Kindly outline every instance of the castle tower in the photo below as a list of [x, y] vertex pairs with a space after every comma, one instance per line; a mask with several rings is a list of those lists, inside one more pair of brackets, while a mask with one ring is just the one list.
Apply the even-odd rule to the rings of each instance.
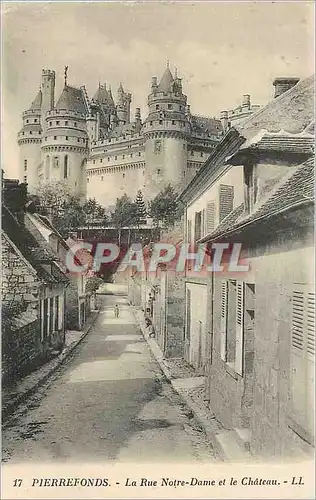
[[46, 130], [42, 146], [42, 160], [41, 178], [42, 182], [52, 182], [63, 181], [71, 191], [75, 195], [84, 200], [86, 192], [86, 163], [88, 155], [88, 137], [86, 125], [86, 118], [89, 113], [87, 106], [85, 88], [78, 89], [67, 85], [65, 75], [65, 85], [54, 109], [47, 112], [46, 119]]
[[42, 72], [42, 81], [41, 86], [42, 96], [41, 119], [42, 127], [45, 132], [46, 125], [45, 118], [47, 112], [53, 109], [54, 105], [55, 83], [55, 72], [51, 70], [43, 69]]
[[20, 148], [19, 181], [28, 184], [28, 191], [33, 194], [38, 187], [38, 174], [37, 170], [41, 160], [41, 153], [42, 131], [41, 121], [42, 103], [42, 90], [40, 89], [37, 95], [31, 104], [30, 108], [22, 114], [23, 123], [22, 128], [18, 134], [18, 144]]
[[170, 182], [178, 191], [183, 187], [187, 162], [187, 137], [190, 129], [186, 113], [187, 96], [182, 93], [182, 86], [181, 79], [173, 77], [168, 64], [158, 86], [156, 77], [152, 78], [151, 92], [148, 97], [148, 104], [149, 112], [143, 127], [143, 131], [145, 142], [145, 157], [146, 161], [145, 182], [145, 196], [148, 200], [153, 197], [166, 187]]
[[118, 99], [117, 104], [117, 115], [119, 122], [120, 125], [124, 125], [130, 123], [130, 111], [131, 99], [131, 95], [130, 93], [126, 93], [123, 88], [122, 83], [120, 83], [120, 84], [117, 95]]

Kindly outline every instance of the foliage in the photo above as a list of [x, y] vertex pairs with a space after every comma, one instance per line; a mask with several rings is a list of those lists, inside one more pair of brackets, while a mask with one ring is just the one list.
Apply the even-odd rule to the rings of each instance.
[[172, 226], [176, 220], [180, 219], [180, 209], [179, 204], [177, 198], [177, 194], [173, 187], [169, 184], [166, 188], [157, 195], [150, 203], [149, 209], [150, 215], [157, 226], [161, 225], [166, 226]]
[[52, 223], [61, 234], [66, 237], [68, 234], [69, 229], [74, 229], [92, 222], [96, 219], [104, 223], [106, 219], [105, 214], [105, 209], [97, 203], [95, 199], [88, 199], [83, 205], [80, 201], [78, 197], [73, 196], [63, 182], [51, 182], [40, 187], [36, 196], [28, 197], [33, 203], [35, 210], [49, 217]]
[[104, 281], [100, 278], [96, 276], [93, 277], [89, 278], [88, 278], [86, 282], [85, 288], [85, 292], [88, 293], [94, 294], [98, 289], [103, 282]]
[[123, 227], [128, 227], [137, 224], [138, 216], [138, 207], [135, 202], [133, 202], [125, 193], [121, 198], [117, 198], [115, 206], [113, 211], [111, 215], [111, 221], [116, 228], [120, 229]]

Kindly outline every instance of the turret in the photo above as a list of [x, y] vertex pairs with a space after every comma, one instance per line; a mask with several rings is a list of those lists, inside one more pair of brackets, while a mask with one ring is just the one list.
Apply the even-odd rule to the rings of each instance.
[[149, 112], [142, 129], [145, 140], [146, 167], [145, 180], [146, 190], [145, 195], [147, 199], [154, 196], [170, 183], [177, 189], [181, 189], [183, 186], [187, 161], [187, 137], [190, 130], [190, 127], [187, 115], [187, 96], [183, 94], [181, 80], [177, 75], [174, 79], [168, 64], [159, 83], [155, 77], [152, 79], [151, 92], [148, 97], [148, 104]]
[[141, 117], [140, 108], [136, 108], [135, 115], [135, 132], [138, 133], [140, 132], [142, 125]]
[[123, 88], [122, 83], [120, 83], [118, 91], [117, 113], [118, 121], [119, 119], [119, 124], [125, 124], [130, 123], [130, 111], [131, 99], [132, 97], [130, 93], [126, 93]]
[[42, 69], [42, 82], [41, 86], [42, 94], [42, 106], [41, 121], [44, 130], [45, 128], [45, 118], [47, 112], [53, 109], [54, 105], [55, 80], [55, 72], [47, 69]]

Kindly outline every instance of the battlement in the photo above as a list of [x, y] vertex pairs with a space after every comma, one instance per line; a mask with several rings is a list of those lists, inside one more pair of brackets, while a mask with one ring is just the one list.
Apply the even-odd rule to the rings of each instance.
[[53, 70], [46, 69], [42, 69], [42, 76], [46, 76], [55, 77], [55, 71]]
[[22, 118], [33, 115], [40, 116], [40, 114], [41, 114], [39, 109], [31, 109], [24, 111], [22, 114]]
[[141, 138], [143, 138], [142, 134], [138, 133], [134, 133], [129, 135], [125, 137], [114, 137], [107, 139], [100, 140], [91, 142], [91, 145], [96, 147], [100, 146], [109, 145], [114, 145], [127, 144], [128, 142], [132, 142], [136, 139]]
[[169, 100], [175, 102], [187, 103], [186, 102], [188, 97], [184, 94], [176, 92], [168, 92], [158, 91], [160, 92], [156, 92], [149, 94], [148, 99], [148, 105], [152, 105], [150, 104], [155, 103], [158, 101], [165, 100]]
[[54, 109], [47, 112], [45, 117], [46, 121], [51, 117], [63, 116], [80, 118], [85, 120], [86, 119], [86, 115], [83, 113], [78, 112], [70, 110], [63, 109], [59, 108], [61, 109]]

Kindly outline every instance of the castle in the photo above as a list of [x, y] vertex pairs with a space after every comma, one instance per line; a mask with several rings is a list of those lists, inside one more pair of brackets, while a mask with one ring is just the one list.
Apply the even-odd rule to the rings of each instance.
[[[93, 97], [89, 98], [85, 87], [76, 88], [67, 84], [67, 66], [65, 72], [64, 87], [55, 105], [55, 71], [43, 69], [41, 87], [30, 108], [22, 114], [23, 126], [18, 135], [18, 142], [20, 149], [20, 164], [19, 173], [20, 181], [28, 184], [29, 192], [34, 193], [40, 185], [49, 182], [63, 181], [75, 195], [83, 199], [94, 198], [101, 204], [108, 207], [114, 205], [116, 199], [125, 193], [133, 199], [139, 189], [148, 201], [170, 183], [179, 191], [186, 185], [206, 160], [229, 124], [226, 111], [222, 113], [221, 119], [193, 115], [182, 88], [182, 82], [177, 74], [173, 75], [168, 64], [159, 83], [157, 77], [153, 77], [148, 98], [148, 115], [142, 122], [140, 108], [136, 108], [135, 117], [131, 120], [131, 107], [132, 95], [119, 86], [116, 103], [113, 98], [111, 90], [106, 84], [100, 85]], [[249, 96], [245, 96], [241, 108], [243, 117], [253, 111]], [[229, 114], [230, 121], [234, 118], [234, 113]], [[240, 109], [236, 114], [236, 120], [240, 115]]]

